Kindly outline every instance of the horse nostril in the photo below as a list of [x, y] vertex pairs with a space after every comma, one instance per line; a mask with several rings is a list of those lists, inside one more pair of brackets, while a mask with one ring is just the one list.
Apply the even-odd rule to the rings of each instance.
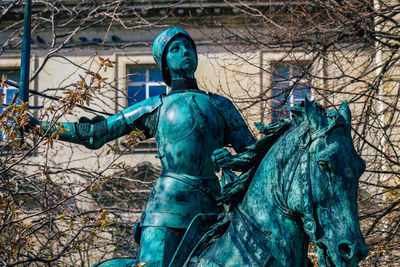
[[353, 251], [351, 245], [345, 242], [339, 244], [338, 249], [340, 255], [347, 260], [351, 258], [353, 255]]

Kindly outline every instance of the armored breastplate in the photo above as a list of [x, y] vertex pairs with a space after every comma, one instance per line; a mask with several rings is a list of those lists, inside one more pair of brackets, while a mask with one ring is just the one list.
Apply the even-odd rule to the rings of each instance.
[[160, 108], [157, 131], [155, 136], [159, 152], [159, 157], [164, 170], [198, 176], [214, 175], [213, 164], [211, 159], [212, 151], [223, 146], [224, 125], [223, 120], [209, 100], [209, 96], [201, 91], [195, 92], [187, 92], [171, 94], [163, 98], [163, 103]]

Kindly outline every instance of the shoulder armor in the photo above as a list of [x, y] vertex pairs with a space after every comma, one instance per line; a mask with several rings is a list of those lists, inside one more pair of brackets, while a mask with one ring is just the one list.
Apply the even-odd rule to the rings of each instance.
[[215, 94], [209, 94], [210, 101], [216, 109], [220, 115], [224, 118], [225, 122], [230, 130], [235, 130], [243, 127], [247, 128], [247, 126], [243, 119], [241, 115], [232, 102], [228, 99], [219, 95]]
[[161, 96], [156, 96], [149, 98], [133, 105], [121, 111], [128, 125], [133, 123], [139, 118], [144, 115], [152, 112], [159, 107], [162, 103]]

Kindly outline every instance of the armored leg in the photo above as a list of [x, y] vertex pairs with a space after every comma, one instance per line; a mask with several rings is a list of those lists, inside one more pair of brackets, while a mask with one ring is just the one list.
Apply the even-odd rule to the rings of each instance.
[[179, 229], [163, 227], [144, 227], [142, 231], [141, 239], [140, 262], [147, 261], [149, 267], [166, 267], [168, 266], [177, 247], [184, 233], [185, 229]]

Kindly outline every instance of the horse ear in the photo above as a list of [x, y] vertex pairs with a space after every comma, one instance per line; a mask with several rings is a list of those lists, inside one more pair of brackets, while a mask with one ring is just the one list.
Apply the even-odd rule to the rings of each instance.
[[345, 102], [344, 100], [340, 106], [339, 111], [339, 112], [344, 118], [347, 124], [351, 124], [351, 112], [349, 108], [347, 100], [345, 100]]
[[304, 105], [307, 119], [310, 125], [310, 128], [314, 130], [316, 130], [320, 128], [324, 125], [323, 120], [322, 114], [320, 114], [320, 113], [311, 101], [310, 102], [308, 98], [305, 94], [304, 96], [305, 100]]
[[346, 125], [346, 129], [347, 127], [350, 132], [351, 126], [351, 112], [349, 108], [347, 100], [344, 100], [340, 106], [339, 111], [339, 112], [343, 117], [345, 119]]

